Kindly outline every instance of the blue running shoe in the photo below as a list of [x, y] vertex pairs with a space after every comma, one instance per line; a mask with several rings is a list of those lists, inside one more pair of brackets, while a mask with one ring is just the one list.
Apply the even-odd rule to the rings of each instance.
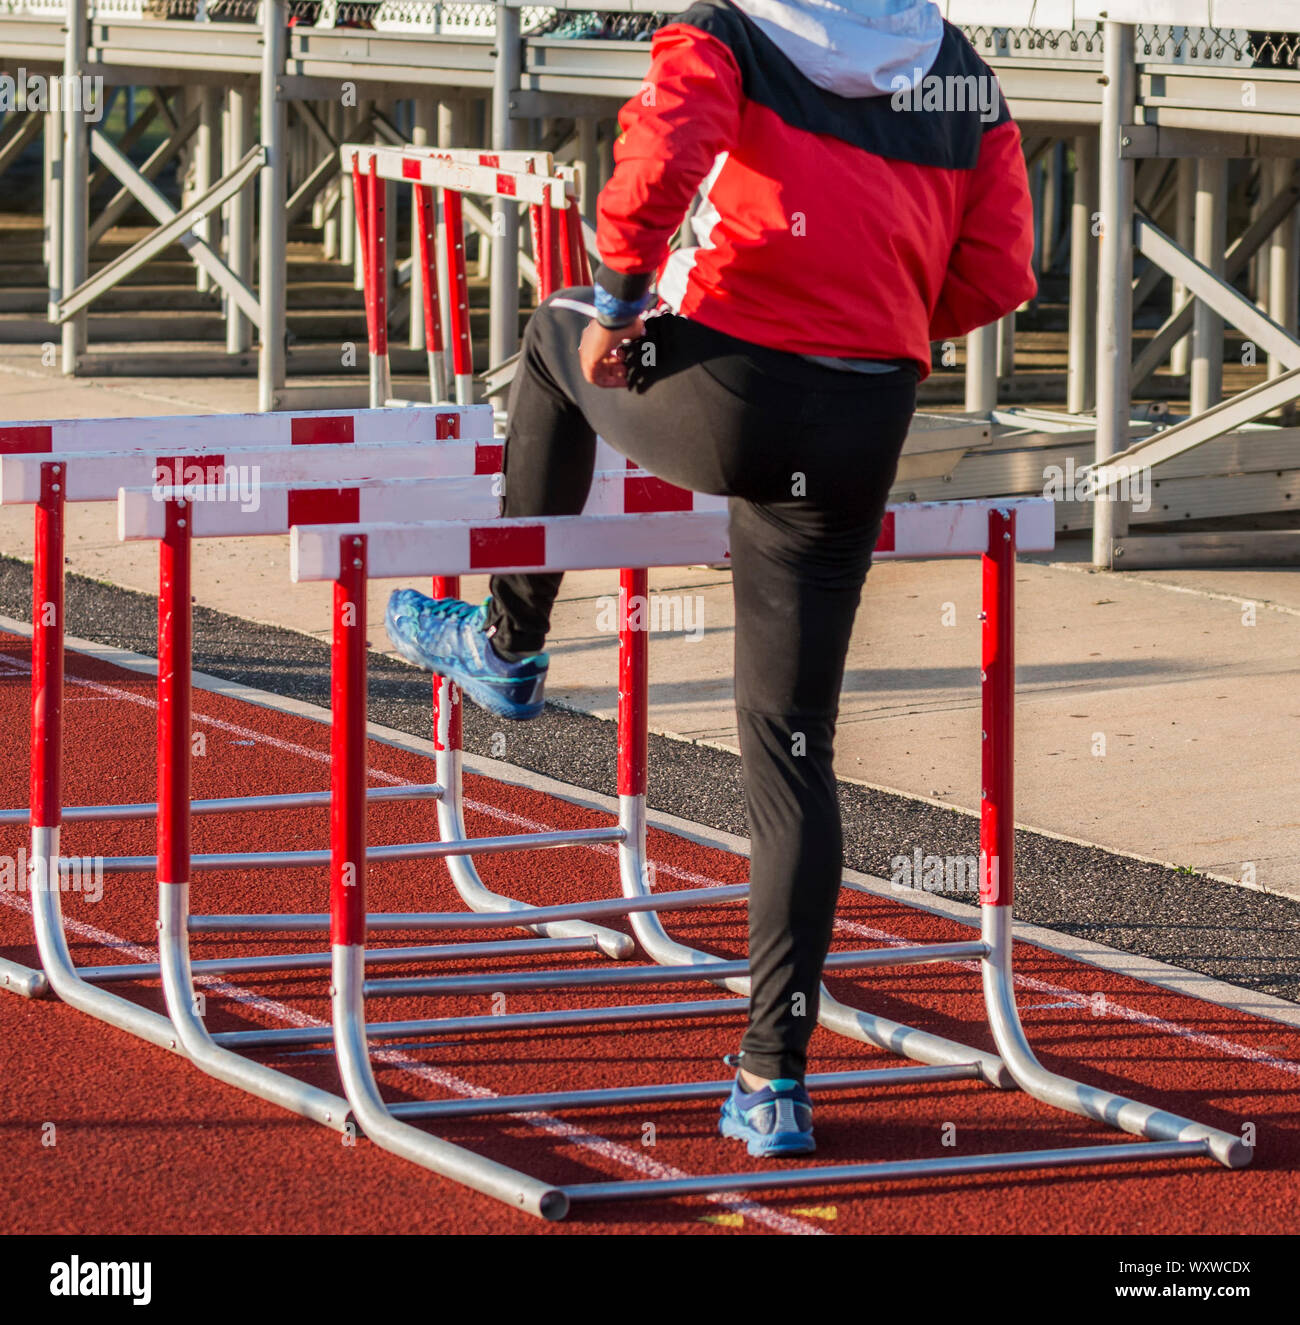
[[497, 717], [524, 720], [538, 716], [543, 710], [543, 690], [550, 657], [544, 652], [512, 663], [497, 656], [485, 632], [487, 603], [476, 606], [454, 598], [434, 599], [412, 589], [400, 589], [391, 594], [386, 613], [386, 630], [397, 651], [410, 662], [455, 681], [470, 698]]
[[806, 1089], [794, 1079], [777, 1079], [756, 1092], [745, 1092], [738, 1073], [730, 1095], [722, 1104], [718, 1130], [725, 1137], [746, 1141], [749, 1155], [756, 1157], [797, 1155], [811, 1153], [815, 1150], [812, 1126], [812, 1104]]

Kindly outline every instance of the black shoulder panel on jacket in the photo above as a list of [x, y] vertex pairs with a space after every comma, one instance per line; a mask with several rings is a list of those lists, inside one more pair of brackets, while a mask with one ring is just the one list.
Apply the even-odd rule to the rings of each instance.
[[700, 0], [671, 21], [699, 29], [726, 45], [739, 65], [745, 97], [770, 109], [793, 128], [833, 137], [887, 159], [957, 170], [975, 169], [984, 132], [1011, 118], [994, 76], [959, 29], [945, 21], [945, 34], [937, 58], [919, 89], [859, 98], [843, 97], [815, 86], [758, 26], [726, 0]]

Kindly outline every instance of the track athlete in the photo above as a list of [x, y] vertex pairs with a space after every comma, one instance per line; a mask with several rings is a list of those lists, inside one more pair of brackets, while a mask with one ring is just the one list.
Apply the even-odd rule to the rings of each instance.
[[[596, 286], [559, 292], [531, 316], [511, 394], [504, 464], [506, 518], [580, 514], [589, 491], [597, 433], [637, 465], [678, 486], [728, 496], [735, 610], [735, 691], [752, 849], [749, 904], [750, 1010], [734, 1084], [719, 1125], [756, 1155], [795, 1155], [813, 1150], [812, 1107], [803, 1082], [842, 869], [842, 832], [831, 756], [846, 649], [920, 381], [931, 371], [931, 343], [959, 337], [1012, 311], [1034, 294], [1032, 214], [1020, 137], [991, 72], [931, 0], [701, 0], [654, 35], [646, 83], [621, 112], [614, 173], [598, 199]], [[541, 712], [549, 657], [543, 650], [561, 575], [497, 575], [481, 606], [399, 589], [388, 604], [387, 630], [403, 656], [453, 680], [492, 714], [525, 720]], [[670, 241], [690, 210], [688, 243], [670, 254]]]

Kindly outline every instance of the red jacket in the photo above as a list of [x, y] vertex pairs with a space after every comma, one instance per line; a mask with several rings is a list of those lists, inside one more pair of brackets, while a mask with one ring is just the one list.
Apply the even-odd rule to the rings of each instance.
[[[920, 87], [864, 96], [843, 96], [825, 87], [834, 75], [811, 80], [782, 49], [779, 30], [755, 22], [726, 0], [703, 0], [653, 38], [651, 68], [640, 93], [622, 108], [613, 175], [598, 199], [599, 283], [621, 299], [637, 298], [659, 276], [658, 293], [671, 309], [715, 329], [764, 346], [807, 354], [915, 361], [923, 377], [931, 371], [930, 343], [963, 335], [1016, 309], [1037, 290], [1031, 267], [1033, 220], [1019, 131], [1002, 102], [995, 78], [955, 26], [936, 27], [938, 52]], [[691, 226], [696, 241], [669, 257], [669, 243], [698, 192]], [[979, 79], [984, 108], [962, 108], [940, 90], [975, 86]]]

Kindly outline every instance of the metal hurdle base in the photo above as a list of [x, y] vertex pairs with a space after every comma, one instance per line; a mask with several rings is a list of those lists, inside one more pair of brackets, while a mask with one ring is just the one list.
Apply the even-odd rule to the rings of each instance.
[[5, 959], [0, 959], [0, 987], [25, 998], [38, 998], [47, 996], [50, 992], [49, 982], [44, 973]]
[[[370, 1068], [365, 1010], [365, 949], [360, 945], [334, 945], [332, 998], [334, 1033], [345, 1092], [366, 1135], [384, 1148], [466, 1186], [548, 1220], [562, 1220], [575, 1204], [672, 1198], [718, 1193], [853, 1185], [1010, 1171], [1101, 1166], [1169, 1159], [1210, 1158], [1231, 1170], [1249, 1165], [1254, 1153], [1242, 1138], [1046, 1070], [1030, 1048], [1016, 1010], [1011, 973], [1011, 914], [1006, 906], [983, 905], [981, 971], [986, 1008], [996, 1045], [1016, 1085], [1042, 1102], [1144, 1138], [1136, 1144], [1106, 1144], [924, 1159], [812, 1166], [755, 1172], [709, 1174], [680, 1179], [550, 1185], [425, 1133], [408, 1122], [535, 1112], [557, 1112], [723, 1098], [731, 1082], [712, 1081], [539, 1093], [488, 1098], [382, 1103]], [[812, 1074], [807, 1084], [812, 1091], [869, 1090], [922, 1082], [979, 1081], [983, 1075], [978, 1050], [967, 1049], [967, 1062]], [[956, 943], [915, 950], [927, 960], [937, 960], [936, 949], [949, 946], [952, 960], [968, 959], [972, 943]], [[890, 949], [883, 952], [893, 965], [907, 960], [908, 949]], [[392, 981], [401, 993], [434, 981]], [[659, 1019], [673, 1015], [670, 1006], [660, 1006]], [[671, 982], [674, 973], [664, 970], [660, 978]]]

